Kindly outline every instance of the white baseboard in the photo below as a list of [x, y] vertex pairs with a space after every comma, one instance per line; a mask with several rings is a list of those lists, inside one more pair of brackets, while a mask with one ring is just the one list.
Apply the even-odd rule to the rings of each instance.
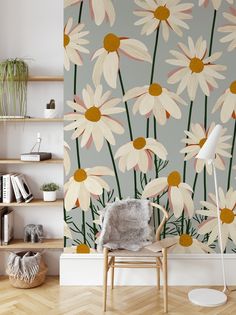
[[[187, 286], [210, 285], [222, 285], [222, 280], [221, 263], [219, 254], [192, 254], [188, 255], [184, 254], [168, 254], [169, 264], [168, 262], [169, 285], [174, 286], [179, 286], [183, 285]], [[75, 254], [63, 253], [60, 258], [60, 284], [65, 286], [68, 285], [91, 286], [102, 285], [103, 277], [103, 254]], [[156, 274], [154, 269], [115, 269], [115, 284], [120, 285], [151, 286], [156, 284]], [[236, 285], [236, 274], [235, 270], [236, 262], [236, 254], [225, 254], [225, 262], [227, 285]]]

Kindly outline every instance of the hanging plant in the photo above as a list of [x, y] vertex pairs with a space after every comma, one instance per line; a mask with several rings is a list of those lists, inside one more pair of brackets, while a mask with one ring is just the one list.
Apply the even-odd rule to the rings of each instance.
[[23, 60], [19, 59], [8, 59], [0, 63], [0, 116], [26, 116], [27, 108], [27, 94], [28, 72], [28, 66]]

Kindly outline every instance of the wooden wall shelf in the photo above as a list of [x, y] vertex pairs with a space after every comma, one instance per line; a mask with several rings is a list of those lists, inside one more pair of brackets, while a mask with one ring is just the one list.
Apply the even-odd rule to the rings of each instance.
[[58, 82], [58, 81], [62, 82], [64, 81], [64, 77], [62, 76], [37, 76], [31, 75], [33, 76], [29, 76], [28, 81], [35, 81], [39, 82], [42, 81], [46, 82], [44, 81]]
[[20, 207], [31, 207], [35, 206], [44, 207], [53, 207], [62, 206], [63, 204], [63, 199], [59, 199], [53, 202], [46, 202], [42, 200], [38, 199], [33, 199], [31, 202], [27, 203], [24, 202], [20, 203], [15, 202], [9, 203], [0, 203], [1, 208], [3, 206]]
[[6, 123], [13, 122], [25, 123], [25, 122], [29, 123], [27, 122], [46, 122], [44, 123], [51, 122], [64, 122], [64, 119], [62, 118], [49, 118], [51, 119], [43, 118], [38, 118], [34, 117], [36, 118], [26, 118], [22, 119], [20, 118], [4, 119], [0, 119], [0, 122]]
[[3, 164], [7, 165], [22, 164], [20, 165], [29, 164], [63, 164], [63, 159], [52, 159], [41, 161], [22, 161], [18, 159], [4, 159], [0, 160], [0, 165]]
[[43, 239], [45, 240], [41, 243], [29, 243], [31, 242], [25, 243], [23, 240], [19, 239], [14, 239], [16, 240], [12, 240], [9, 245], [0, 245], [0, 250], [6, 251], [16, 249], [25, 249], [29, 250], [36, 249], [36, 250], [41, 249], [63, 249], [63, 240], [61, 239]]

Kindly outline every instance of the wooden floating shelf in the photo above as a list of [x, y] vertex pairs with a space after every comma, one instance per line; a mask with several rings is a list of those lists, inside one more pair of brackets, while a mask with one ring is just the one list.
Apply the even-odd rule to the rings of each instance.
[[59, 199], [53, 202], [46, 202], [42, 200], [38, 199], [33, 199], [32, 201], [28, 203], [24, 202], [20, 203], [15, 202], [9, 203], [0, 203], [0, 207], [6, 206], [19, 207], [31, 207], [35, 206], [44, 207], [51, 207], [62, 206], [63, 204], [63, 199]]
[[23, 249], [32, 249], [30, 250], [37, 249], [63, 249], [63, 240], [61, 239], [44, 239], [42, 243], [25, 243], [23, 240], [19, 239], [14, 239], [16, 240], [12, 240], [9, 245], [0, 245], [0, 250], [4, 250]]
[[43, 118], [12, 118], [10, 119], [0, 119], [0, 122], [6, 122], [4, 123], [13, 122], [22, 122], [20, 123], [29, 122], [62, 122], [65, 120], [62, 118], [49, 118], [51, 119]]
[[64, 77], [62, 76], [29, 76], [28, 81], [53, 81], [51, 82], [56, 81], [64, 81]]
[[0, 160], [0, 165], [3, 164], [13, 165], [14, 164], [63, 164], [63, 159], [52, 159], [41, 161], [22, 161], [18, 159], [4, 159]]

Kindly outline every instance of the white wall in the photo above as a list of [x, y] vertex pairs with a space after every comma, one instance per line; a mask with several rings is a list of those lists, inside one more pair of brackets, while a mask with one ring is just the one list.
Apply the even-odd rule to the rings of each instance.
[[[30, 68], [30, 75], [63, 75], [63, 50], [62, 41], [63, 19], [63, 0], [0, 0], [0, 7], [1, 16], [0, 23], [0, 36], [1, 40], [0, 51], [0, 60], [11, 58], [25, 58]], [[51, 151], [55, 158], [63, 158], [63, 123], [35, 123], [17, 124], [11, 123], [7, 126], [0, 125], [0, 159], [7, 158], [17, 158], [21, 152], [25, 152], [30, 150], [35, 140], [37, 132], [40, 132], [43, 139], [42, 146], [42, 150]], [[23, 236], [23, 225], [30, 223], [39, 223], [43, 224], [47, 237], [63, 237], [63, 214], [61, 208], [53, 207], [47, 208], [33, 207], [27, 208], [21, 207], [15, 209], [15, 235], [18, 239]], [[28, 89], [28, 115], [38, 117], [42, 117], [45, 106], [48, 101], [53, 98], [56, 100], [56, 104], [59, 114], [62, 115], [63, 111], [63, 82], [30, 82]], [[61, 165], [44, 165], [31, 166], [33, 165], [0, 167], [0, 171], [15, 171], [24, 173], [27, 177], [34, 194], [37, 197], [43, 197], [38, 187], [43, 183], [49, 181], [56, 181], [62, 188], [63, 182], [63, 170]], [[45, 254], [50, 274], [58, 274], [59, 270], [59, 259], [60, 251], [55, 251]], [[0, 260], [6, 259], [7, 253], [0, 253]], [[0, 274], [4, 272], [4, 268], [2, 264], [0, 267]], [[59, 195], [62, 197], [62, 189]]]

